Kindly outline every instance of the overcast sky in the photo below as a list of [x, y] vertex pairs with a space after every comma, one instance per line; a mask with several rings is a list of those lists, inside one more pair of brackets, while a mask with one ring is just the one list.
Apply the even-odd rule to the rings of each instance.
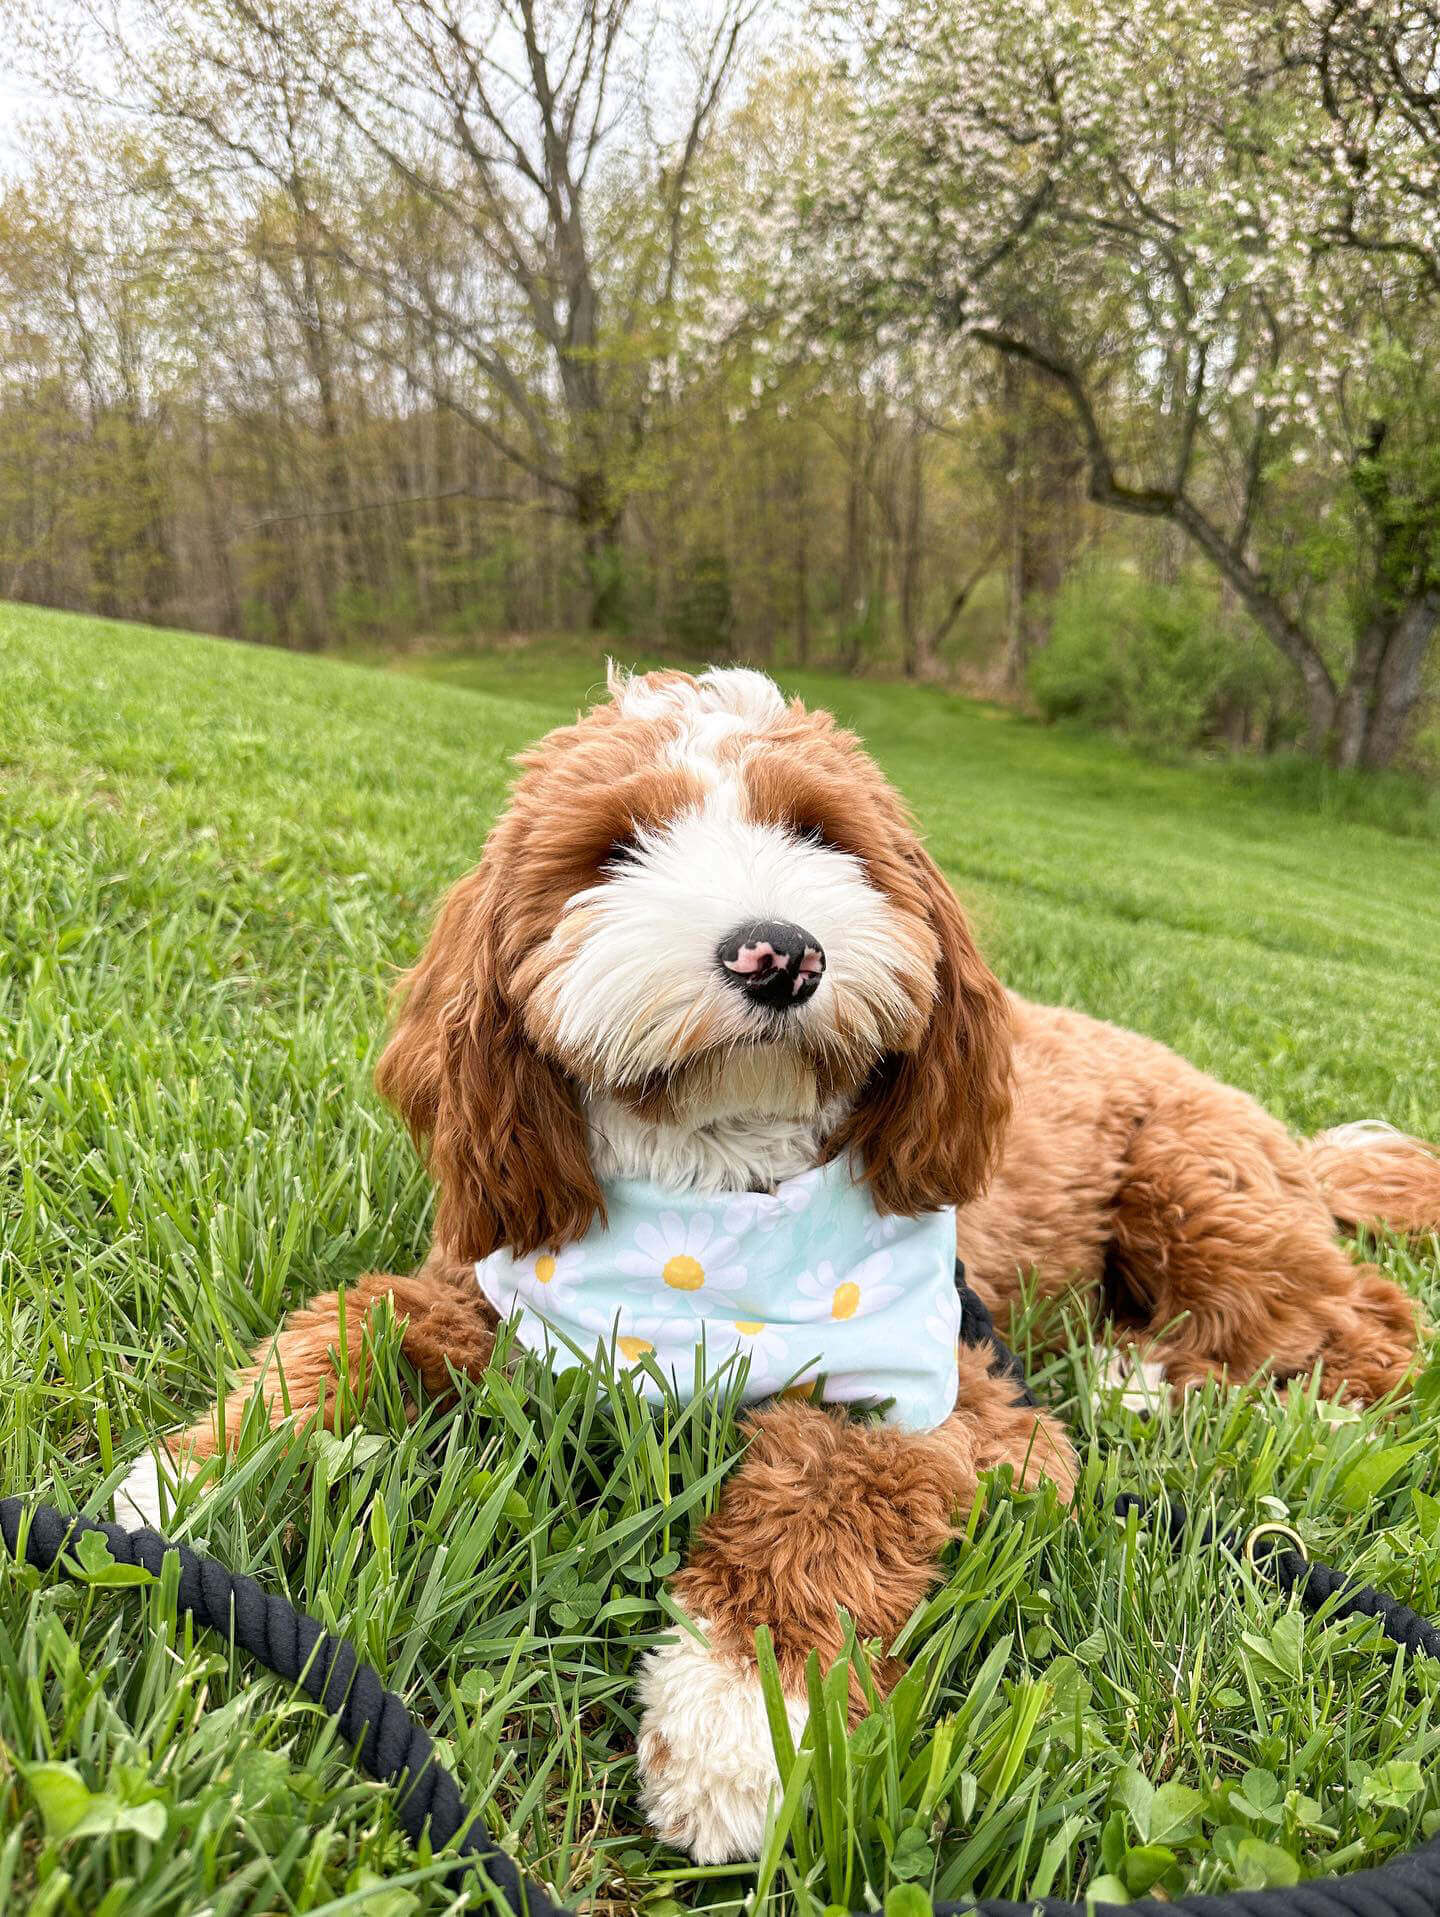
[[[35, 57], [23, 43], [16, 47], [20, 36], [7, 25], [7, 12], [18, 21], [21, 8], [11, 0], [0, 0], [0, 173], [11, 178], [24, 171], [34, 149], [33, 124], [55, 117], [65, 109], [66, 103], [43, 86], [43, 68], [38, 81], [29, 77], [36, 72]], [[64, 18], [64, 9], [69, 8], [74, 21], [71, 37], [79, 43], [85, 9], [77, 0], [48, 0], [45, 12], [50, 19]], [[86, 63], [92, 78], [98, 76], [94, 57]], [[124, 0], [116, 10], [123, 15]]]
[[23, 164], [25, 143], [18, 121], [44, 109], [46, 104], [33, 93], [26, 82], [7, 71], [2, 46], [0, 46], [0, 169], [12, 174]]
[[[24, 172], [34, 141], [25, 122], [42, 121], [60, 112], [64, 103], [15, 71], [16, 62], [13, 53], [7, 53], [4, 17], [8, 0], [0, 0], [0, 177], [13, 178]], [[807, 0], [770, 0], [762, 15], [765, 32], [756, 32], [752, 39], [758, 50], [773, 45], [777, 29], [790, 29], [806, 12]], [[659, 84], [664, 98], [667, 71], [673, 76], [675, 62], [666, 60], [662, 38], [658, 61], [651, 65], [651, 85]], [[704, 13], [694, 0], [673, 0], [679, 21]]]

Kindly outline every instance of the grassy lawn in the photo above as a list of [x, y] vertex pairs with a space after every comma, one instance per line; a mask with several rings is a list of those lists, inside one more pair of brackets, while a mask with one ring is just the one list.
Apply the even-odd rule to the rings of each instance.
[[[387, 672], [0, 606], [0, 1487], [99, 1513], [145, 1431], [190, 1418], [289, 1305], [370, 1268], [409, 1269], [427, 1245], [427, 1181], [369, 1085], [390, 979], [420, 946], [438, 892], [476, 859], [517, 748], [580, 703], [601, 676], [597, 656], [547, 649]], [[1075, 1521], [998, 1483], [904, 1638], [911, 1677], [847, 1742], [828, 1733], [793, 1788], [759, 1876], [758, 1908], [806, 1913], [894, 1900], [905, 1917], [935, 1897], [1229, 1888], [1377, 1860], [1440, 1824], [1440, 1671], [1404, 1670], [1360, 1628], [1306, 1624], [1251, 1573], [1198, 1548], [1179, 1557], [1097, 1514], [1103, 1493], [1164, 1486], [1240, 1525], [1287, 1514], [1319, 1553], [1440, 1614], [1440, 1368], [1391, 1415], [1361, 1419], [1296, 1395], [1210, 1392], [1149, 1423], [1094, 1390], [1092, 1361], [1077, 1348], [1044, 1369], [1040, 1386], [1081, 1433], [1090, 1479]], [[407, 1422], [393, 1336], [381, 1339], [380, 1387], [343, 1433], [294, 1447], [249, 1430], [237, 1466], [174, 1527], [350, 1635], [434, 1729], [472, 1799], [546, 1880], [600, 1912], [738, 1911], [758, 1889], [754, 1867], [699, 1873], [645, 1835], [634, 1808], [632, 1665], [667, 1628], [660, 1590], [739, 1446], [725, 1405], [659, 1413], [530, 1371], [465, 1387], [454, 1411]], [[1335, 817], [1213, 768], [1165, 769], [922, 689], [811, 679], [800, 688], [853, 720], [914, 804], [1002, 974], [1018, 988], [1143, 1028], [1254, 1093], [1298, 1128], [1375, 1115], [1440, 1138], [1440, 842]], [[373, 1917], [460, 1908], [312, 1706], [176, 1624], [172, 1595], [57, 1582], [0, 1564], [0, 1908], [53, 1913], [364, 1912]], [[1440, 1246], [1380, 1250], [1380, 1257], [1436, 1310]], [[58, 1765], [93, 1795], [82, 1828], [67, 1836]]]

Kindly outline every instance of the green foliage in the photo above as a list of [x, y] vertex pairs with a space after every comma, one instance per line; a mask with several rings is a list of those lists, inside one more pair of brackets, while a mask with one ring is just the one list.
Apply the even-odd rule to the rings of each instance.
[[254, 595], [246, 598], [241, 607], [238, 635], [254, 643], [275, 644], [279, 642], [280, 632], [275, 613], [270, 604], [260, 595]]
[[[634, 1796], [634, 1663], [669, 1627], [661, 1591], [738, 1450], [733, 1406], [652, 1407], [574, 1374], [498, 1370], [410, 1423], [394, 1323], [376, 1330], [373, 1396], [340, 1402], [339, 1431], [289, 1445], [248, 1421], [233, 1466], [186, 1498], [173, 1527], [350, 1635], [433, 1730], [472, 1800], [548, 1880], [601, 1913], [742, 1913], [784, 1917], [866, 1906], [915, 1917], [946, 1897], [1214, 1890], [1377, 1861], [1435, 1827], [1438, 1672], [1398, 1663], [1362, 1620], [1326, 1630], [1305, 1622], [1256, 1577], [1193, 1543], [1179, 1556], [1102, 1514], [1115, 1489], [1167, 1486], [1236, 1522], [1288, 1515], [1320, 1553], [1433, 1613], [1440, 1609], [1440, 1504], [1433, 1495], [1440, 1371], [1392, 1413], [1360, 1415], [1264, 1388], [1193, 1393], [1178, 1413], [1143, 1421], [1098, 1386], [1099, 1362], [1080, 1341], [1030, 1367], [1091, 1461], [1074, 1517], [995, 1482], [897, 1646], [911, 1673], [870, 1718], [846, 1727], [840, 1676], [814, 1674], [812, 1725], [780, 1756], [787, 1780], [760, 1866], [700, 1872], [645, 1832]], [[289, 1306], [368, 1269], [412, 1269], [427, 1245], [427, 1180], [368, 1082], [395, 968], [412, 958], [442, 887], [475, 860], [519, 747], [581, 703], [602, 676], [601, 646], [415, 662], [424, 679], [89, 620], [0, 607], [0, 1442], [6, 1489], [100, 1512], [144, 1434], [194, 1416]], [[1172, 769], [934, 692], [805, 674], [792, 685], [860, 728], [916, 808], [1004, 977], [1030, 996], [1076, 1003], [1169, 1040], [1306, 1129], [1367, 1113], [1440, 1137], [1435, 850], [1197, 767]], [[52, 1917], [455, 1912], [439, 1862], [406, 1849], [393, 1811], [315, 1708], [176, 1619], [173, 1573], [132, 1591], [99, 1549], [73, 1582], [0, 1562], [0, 1908]], [[1369, 1250], [1436, 1311], [1437, 1246]], [[865, 1683], [874, 1647], [851, 1645]]]
[[[1315, 814], [1322, 819], [1364, 822], [1388, 832], [1440, 838], [1440, 785], [1421, 775], [1396, 772], [1344, 772], [1292, 752], [1282, 752], [1269, 759], [1233, 758], [1224, 761], [1224, 777], [1233, 791], [1261, 802], [1266, 799]], [[1436, 727], [1431, 772], [1440, 768], [1440, 729]]]
[[419, 610], [413, 582], [401, 579], [388, 592], [353, 582], [340, 587], [329, 606], [329, 619], [336, 638], [351, 642], [387, 638], [413, 631], [417, 623]]
[[673, 635], [688, 656], [727, 657], [730, 649], [733, 606], [729, 567], [723, 551], [703, 550], [692, 556], [683, 569], [670, 624]]
[[1171, 587], [1150, 583], [1119, 567], [1092, 567], [1072, 575], [1056, 596], [1051, 641], [1030, 662], [1029, 690], [1047, 719], [1073, 718], [1095, 726], [1126, 732], [1151, 745], [1191, 748], [1226, 736], [1269, 744], [1295, 727], [1290, 689], [1272, 656], [1243, 621], [1222, 611], [1215, 592], [1191, 577]]
[[853, 613], [839, 624], [834, 638], [834, 651], [837, 662], [844, 671], [858, 673], [876, 661], [884, 646], [886, 605], [878, 594], [868, 594], [859, 613]]

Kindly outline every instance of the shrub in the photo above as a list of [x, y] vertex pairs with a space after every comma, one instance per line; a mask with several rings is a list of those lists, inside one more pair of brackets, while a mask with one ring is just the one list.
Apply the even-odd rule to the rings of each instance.
[[1245, 619], [1225, 612], [1213, 587], [1190, 578], [1173, 587], [1155, 585], [1119, 568], [1095, 566], [1073, 574], [1056, 596], [1051, 641], [1031, 662], [1027, 682], [1040, 711], [1049, 719], [1075, 718], [1089, 725], [1124, 731], [1149, 743], [1190, 747], [1218, 740], [1267, 748], [1294, 734], [1293, 691], [1268, 646]]
[[670, 621], [672, 635], [686, 651], [722, 658], [730, 653], [733, 612], [732, 592], [728, 562], [723, 552], [707, 550], [691, 556], [682, 568]]
[[347, 582], [332, 595], [328, 611], [330, 633], [341, 641], [354, 643], [380, 639], [399, 632], [413, 632], [420, 621], [413, 584], [405, 580], [391, 591], [383, 591], [359, 582]]

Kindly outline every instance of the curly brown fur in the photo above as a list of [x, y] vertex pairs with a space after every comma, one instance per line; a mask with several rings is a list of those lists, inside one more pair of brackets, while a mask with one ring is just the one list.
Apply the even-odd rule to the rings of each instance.
[[[746, 1665], [753, 1663], [755, 1631], [763, 1624], [771, 1631], [782, 1681], [789, 1690], [803, 1689], [805, 1662], [813, 1649], [828, 1667], [843, 1650], [842, 1610], [850, 1616], [860, 1639], [880, 1638], [883, 1648], [873, 1676], [887, 1690], [903, 1667], [884, 1651], [935, 1580], [940, 1549], [970, 1510], [981, 1472], [1008, 1465], [1022, 1486], [1048, 1477], [1067, 1502], [1075, 1487], [1076, 1461], [1068, 1437], [1055, 1420], [1015, 1402], [1014, 1384], [995, 1372], [981, 1349], [962, 1349], [956, 1412], [939, 1430], [919, 1436], [883, 1426], [861, 1425], [835, 1411], [786, 1403], [749, 1417], [747, 1453], [704, 1527], [690, 1562], [672, 1581], [672, 1594], [689, 1614], [706, 1618], [713, 1649]], [[864, 1693], [857, 1678], [852, 1680], [852, 1708], [863, 1709]]]
[[[1417, 1339], [1415, 1308], [1405, 1292], [1373, 1267], [1355, 1264], [1337, 1241], [1332, 1203], [1316, 1174], [1317, 1149], [1297, 1141], [1251, 1098], [1206, 1076], [1159, 1043], [1071, 1011], [1038, 1007], [1013, 997], [1017, 1098], [999, 1169], [987, 1194], [958, 1213], [957, 1244], [970, 1276], [992, 1307], [1013, 1306], [1028, 1272], [1044, 1296], [1080, 1289], [1114, 1313], [1123, 1336], [1147, 1345], [1178, 1388], [1216, 1374], [1239, 1381], [1263, 1369], [1282, 1379], [1323, 1367], [1324, 1389], [1369, 1403], [1402, 1383], [1413, 1365]], [[1349, 1203], [1359, 1210], [1395, 1194], [1368, 1176], [1362, 1155], [1353, 1165], [1338, 1151], [1318, 1164], [1335, 1180], [1338, 1162], [1351, 1176]], [[1424, 1197], [1424, 1178], [1415, 1177], [1406, 1189]]]
[[862, 1080], [853, 1109], [829, 1141], [828, 1156], [857, 1152], [880, 1210], [908, 1213], [960, 1203], [984, 1190], [999, 1152], [1012, 1101], [1010, 1017], [1005, 992], [982, 958], [953, 891], [920, 840], [907, 808], [851, 734], [838, 728], [829, 714], [803, 711], [795, 702], [785, 727], [747, 772], [748, 805], [755, 818], [808, 824], [822, 830], [827, 840], [863, 859], [868, 875], [926, 936], [934, 955], [934, 994], [909, 1043], [889, 1051]]
[[428, 1396], [444, 1399], [452, 1389], [452, 1371], [478, 1379], [491, 1359], [496, 1318], [476, 1287], [472, 1269], [434, 1260], [412, 1278], [370, 1274], [341, 1291], [322, 1294], [288, 1316], [281, 1332], [256, 1351], [253, 1363], [239, 1374], [226, 1398], [209, 1416], [166, 1441], [174, 1458], [201, 1461], [238, 1441], [247, 1404], [258, 1389], [273, 1428], [292, 1418], [302, 1425], [317, 1417], [324, 1428], [333, 1428], [341, 1353], [352, 1399], [362, 1402], [369, 1383], [371, 1316], [387, 1299], [401, 1328], [401, 1349]]
[[1309, 1168], [1337, 1222], [1345, 1229], [1389, 1230], [1414, 1235], [1440, 1232], [1440, 1156], [1425, 1144], [1386, 1125], [1364, 1122], [1320, 1134], [1305, 1145]]
[[[258, 1388], [272, 1422], [334, 1417], [341, 1350], [356, 1395], [369, 1384], [371, 1314], [388, 1297], [424, 1391], [444, 1394], [455, 1371], [478, 1377], [490, 1361], [495, 1323], [474, 1281], [474, 1261], [505, 1245], [520, 1255], [580, 1239], [604, 1208], [588, 1115], [600, 1097], [627, 1123], [695, 1128], [697, 1111], [799, 1122], [807, 1159], [853, 1153], [882, 1213], [957, 1206], [957, 1247], [980, 1294], [1004, 1313], [1030, 1273], [1044, 1296], [1080, 1289], [1182, 1387], [1207, 1377], [1322, 1373], [1324, 1389], [1371, 1401], [1399, 1386], [1415, 1360], [1416, 1310], [1402, 1289], [1340, 1247], [1335, 1224], [1440, 1227], [1440, 1161], [1417, 1142], [1372, 1126], [1298, 1143], [1248, 1096], [1213, 1081], [1157, 1043], [1067, 1010], [1040, 1008], [1003, 992], [899, 797], [849, 733], [739, 675], [730, 709], [681, 673], [622, 682], [616, 698], [537, 745], [475, 871], [454, 887], [412, 972], [376, 1080], [426, 1151], [439, 1189], [435, 1253], [415, 1278], [370, 1276], [293, 1314], [220, 1408], [171, 1447], [190, 1460], [236, 1438], [245, 1397]], [[652, 1654], [640, 1757], [644, 1800], [662, 1827], [702, 1857], [734, 1856], [763, 1826], [769, 1748], [753, 1670], [754, 1631], [768, 1625], [793, 1705], [812, 1649], [828, 1664], [843, 1652], [841, 1610], [881, 1646], [879, 1683], [895, 1681], [894, 1639], [935, 1578], [940, 1552], [988, 1469], [1008, 1464], [1024, 1484], [1043, 1474], [1070, 1498], [1077, 1462], [1061, 1427], [1023, 1405], [981, 1352], [965, 1351], [954, 1414], [936, 1431], [916, 1435], [792, 1403], [754, 1413], [747, 1453], [671, 1591], [709, 1640]], [[859, 922], [881, 927], [868, 997], [836, 967], [786, 1053], [755, 1037], [720, 990], [698, 992], [651, 1052], [636, 1049], [647, 1006], [630, 1006], [602, 1042], [577, 1016], [564, 984], [592, 948], [598, 886], [617, 886], [615, 848], [699, 815], [717, 788], [729, 796], [718, 812], [795, 849], [813, 837], [858, 899]]]

